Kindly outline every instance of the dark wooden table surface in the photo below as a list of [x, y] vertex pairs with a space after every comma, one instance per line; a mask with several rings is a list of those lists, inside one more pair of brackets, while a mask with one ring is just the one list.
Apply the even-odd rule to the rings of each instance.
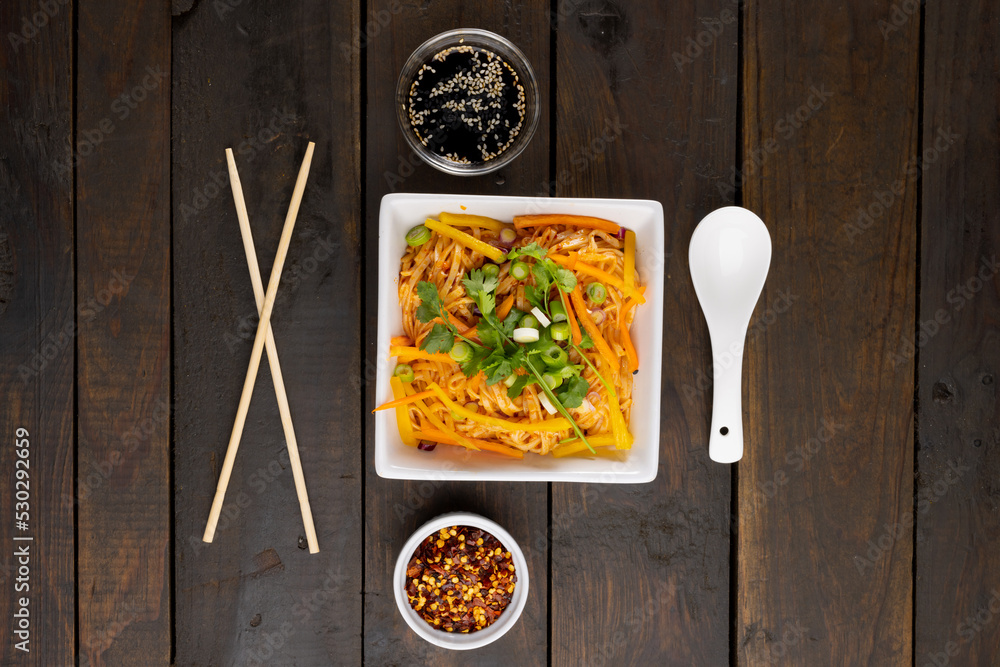
[[[172, 0], [2, 0], [0, 14], [0, 661], [5, 665], [405, 665], [1000, 665], [1000, 113], [1000, 6], [988, 0], [888, 0], [843, 2], [554, 0], [541, 2]], [[662, 202], [666, 215], [665, 323], [659, 475], [646, 485], [410, 483], [380, 479], [374, 472], [372, 421], [378, 204], [391, 191], [649, 198]], [[530, 147], [508, 170], [475, 179], [445, 176], [417, 163], [397, 127], [392, 101], [397, 74], [409, 53], [426, 38], [452, 27], [482, 27], [505, 35], [525, 52], [539, 76], [543, 118]], [[453, 508], [477, 511], [503, 523], [526, 549], [533, 586], [522, 619], [501, 641], [468, 655], [439, 651], [412, 634], [395, 609], [389, 571], [403, 542], [419, 523]], [[736, 203], [758, 212], [772, 232], [774, 261], [749, 334], [744, 380], [747, 451], [736, 466], [715, 464], [707, 458], [712, 363], [708, 334], [688, 276], [687, 247], [694, 225], [713, 208]], [[256, 313], [225, 168], [224, 148], [236, 149], [263, 272], [268, 275], [297, 166], [310, 139], [318, 146], [273, 318], [322, 551], [307, 552], [270, 376], [264, 363], [216, 541], [200, 542], [251, 350]]]

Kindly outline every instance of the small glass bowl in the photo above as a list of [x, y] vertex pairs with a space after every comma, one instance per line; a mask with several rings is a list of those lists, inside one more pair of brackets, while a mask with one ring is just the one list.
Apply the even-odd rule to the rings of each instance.
[[[527, 601], [529, 581], [527, 562], [523, 552], [511, 535], [497, 523], [480, 515], [466, 512], [455, 512], [440, 515], [428, 522], [415, 531], [400, 551], [393, 575], [393, 588], [398, 609], [409, 627], [423, 639], [439, 647], [454, 650], [468, 650], [482, 647], [495, 641], [501, 637], [517, 623]], [[441, 529], [454, 525], [478, 528], [494, 536], [511, 554], [517, 578], [514, 592], [509, 604], [496, 621], [484, 629], [469, 633], [451, 633], [437, 629], [427, 623], [410, 605], [405, 592], [407, 566], [418, 546], [429, 536]]]
[[[512, 42], [497, 34], [479, 29], [463, 28], [444, 32], [426, 41], [414, 51], [403, 66], [396, 88], [396, 109], [398, 122], [409, 147], [426, 162], [440, 171], [456, 175], [467, 176], [486, 174], [498, 170], [511, 162], [525, 149], [537, 128], [540, 116], [537, 82], [532, 68], [524, 55]], [[410, 86], [421, 67], [443, 50], [460, 44], [477, 47], [493, 52], [502, 58], [514, 69], [524, 90], [525, 104], [523, 126], [511, 145], [494, 159], [468, 164], [456, 162], [435, 153], [421, 142], [410, 124], [408, 110]]]

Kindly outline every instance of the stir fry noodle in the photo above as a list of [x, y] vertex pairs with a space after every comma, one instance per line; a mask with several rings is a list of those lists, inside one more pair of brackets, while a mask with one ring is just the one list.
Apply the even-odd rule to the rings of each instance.
[[633, 375], [640, 365], [629, 331], [637, 308], [645, 301], [635, 268], [635, 235], [607, 220], [568, 215], [515, 217], [512, 225], [477, 216], [444, 213], [407, 233], [408, 248], [401, 259], [398, 286], [403, 332], [393, 339], [391, 353], [397, 361], [393, 382], [395, 400], [378, 408], [394, 407], [404, 440], [428, 450], [441, 443], [520, 458], [526, 453], [591, 456], [598, 451], [629, 449], [633, 440], [627, 429], [632, 408]]

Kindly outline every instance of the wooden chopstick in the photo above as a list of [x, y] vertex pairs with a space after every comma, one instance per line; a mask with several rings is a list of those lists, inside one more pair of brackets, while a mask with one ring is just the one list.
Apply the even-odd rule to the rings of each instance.
[[[268, 324], [265, 340], [265, 345], [286, 442], [295, 485], [310, 553], [319, 553], [319, 548], [295, 434], [272, 328]], [[227, 147], [226, 153], [231, 184], [256, 303], [259, 312], [264, 300], [264, 291], [242, 188], [232, 149]]]
[[311, 141], [307, 148], [295, 185], [283, 228], [260, 315], [248, 369], [245, 379], [236, 417], [229, 442], [220, 477], [203, 538], [204, 542], [212, 542], [217, 525], [236, 454], [238, 450], [252, 394], [264, 348], [266, 335], [278, 288], [282, 271], [308, 175], [315, 144]]

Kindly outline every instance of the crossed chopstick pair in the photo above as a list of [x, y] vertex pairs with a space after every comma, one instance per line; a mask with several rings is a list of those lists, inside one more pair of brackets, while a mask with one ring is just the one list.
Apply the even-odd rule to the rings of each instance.
[[263, 287], [250, 227], [246, 205], [232, 149], [226, 149], [229, 174], [251, 280], [259, 315], [259, 322], [237, 413], [203, 539], [209, 543], [213, 541], [234, 462], [238, 450], [263, 352], [266, 349], [298, 498], [310, 553], [317, 553], [319, 549], [289, 407], [270, 321], [283, 267], [308, 176], [315, 145], [311, 141], [308, 146], [295, 184], [266, 291]]

